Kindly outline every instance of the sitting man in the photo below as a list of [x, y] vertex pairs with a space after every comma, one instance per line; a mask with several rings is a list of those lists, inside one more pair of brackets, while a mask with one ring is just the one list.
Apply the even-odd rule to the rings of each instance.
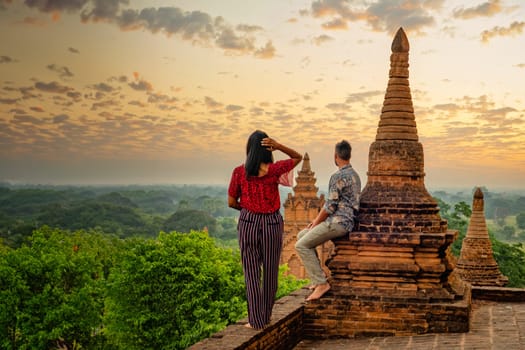
[[299, 232], [295, 248], [302, 260], [306, 271], [312, 283], [313, 291], [306, 301], [318, 299], [330, 289], [330, 285], [323, 270], [316, 250], [317, 246], [327, 241], [344, 235], [352, 230], [354, 226], [354, 219], [359, 209], [361, 187], [360, 178], [350, 164], [351, 146], [347, 141], [343, 140], [335, 145], [335, 164], [339, 169], [330, 177], [327, 199], [316, 218], [303, 230]]

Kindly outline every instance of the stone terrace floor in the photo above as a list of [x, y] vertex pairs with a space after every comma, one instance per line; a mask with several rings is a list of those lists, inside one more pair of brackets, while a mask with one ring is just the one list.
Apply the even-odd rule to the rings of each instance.
[[378, 350], [395, 350], [402, 349], [425, 350], [435, 349], [452, 350], [484, 350], [488, 349], [499, 350], [514, 350], [525, 349], [525, 303], [475, 301], [473, 305], [470, 329], [469, 333], [436, 334], [396, 337], [382, 337], [347, 339], [315, 340], [302, 340], [293, 350], [344, 350], [355, 349]]

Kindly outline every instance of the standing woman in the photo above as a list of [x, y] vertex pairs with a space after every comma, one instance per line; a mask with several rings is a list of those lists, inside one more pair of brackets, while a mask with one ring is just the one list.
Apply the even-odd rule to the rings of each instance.
[[[261, 329], [269, 324], [278, 284], [278, 274], [283, 235], [283, 219], [279, 210], [281, 205], [278, 187], [280, 175], [290, 171], [302, 160], [302, 156], [294, 150], [277, 142], [262, 131], [257, 130], [250, 135], [247, 143], [245, 164], [236, 167], [233, 171], [228, 190], [228, 206], [240, 210], [238, 226], [238, 236], [246, 287], [248, 307], [248, 317], [249, 323], [245, 326], [256, 329]], [[272, 151], [279, 150], [289, 156], [289, 159], [274, 162]]]

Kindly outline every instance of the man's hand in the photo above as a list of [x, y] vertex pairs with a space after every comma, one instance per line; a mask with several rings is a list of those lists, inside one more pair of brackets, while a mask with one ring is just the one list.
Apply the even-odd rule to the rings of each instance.
[[318, 225], [319, 223], [318, 221], [317, 223], [315, 219], [314, 221], [310, 222], [307, 227], [307, 229], [311, 229]]
[[322, 222], [324, 222], [329, 215], [324, 208], [322, 208], [315, 219], [310, 223], [308, 224], [307, 229], [311, 229], [313, 228]]

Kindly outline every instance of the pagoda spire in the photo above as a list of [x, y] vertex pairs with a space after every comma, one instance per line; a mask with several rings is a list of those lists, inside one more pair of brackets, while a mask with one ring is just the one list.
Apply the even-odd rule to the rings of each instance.
[[306, 152], [303, 158], [303, 161], [301, 171], [306, 172], [311, 172], [310, 159], [308, 153]]
[[308, 153], [305, 153], [301, 169], [299, 170], [295, 179], [296, 181], [296, 185], [293, 189], [295, 194], [304, 196], [306, 198], [317, 198], [318, 187], [315, 186], [316, 179], [315, 174], [311, 169], [310, 160]]
[[418, 140], [414, 111], [409, 84], [409, 72], [408, 68], [409, 44], [408, 39], [403, 29], [401, 27], [397, 32], [391, 46], [392, 53], [390, 57], [391, 66], [389, 73], [389, 79], [382, 109], [380, 118], [379, 127], [377, 131], [376, 140]]
[[[389, 78], [375, 140], [369, 148], [368, 180], [361, 196], [358, 230], [368, 232], [420, 232], [425, 229], [434, 232], [446, 232], [446, 221], [441, 220], [437, 203], [424, 187], [424, 157], [423, 146], [419, 141], [409, 83], [409, 43], [403, 28], [399, 28], [391, 45]], [[415, 219], [419, 224], [413, 224]]]
[[498, 265], [493, 256], [492, 247], [488, 233], [484, 212], [484, 198], [483, 193], [479, 187], [475, 191], [473, 198], [472, 213], [466, 235], [463, 241], [460, 256], [456, 268], [461, 278], [473, 285], [482, 286], [505, 286], [509, 279], [500, 273]]

